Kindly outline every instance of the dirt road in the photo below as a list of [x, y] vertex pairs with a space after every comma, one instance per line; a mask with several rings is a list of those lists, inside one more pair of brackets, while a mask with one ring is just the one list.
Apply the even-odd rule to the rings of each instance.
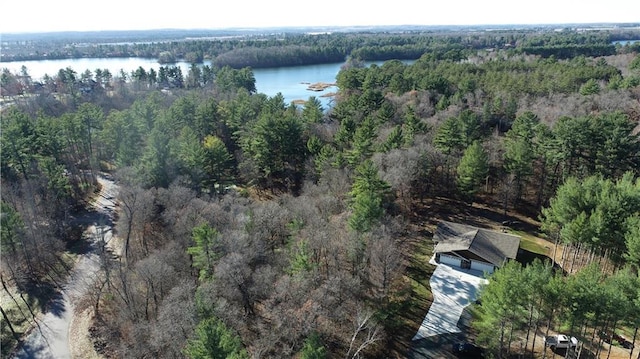
[[111, 239], [112, 216], [115, 210], [115, 204], [114, 200], [118, 187], [113, 181], [100, 175], [98, 179], [101, 185], [101, 191], [96, 197], [90, 208], [85, 214], [78, 218], [79, 222], [87, 226], [84, 235], [89, 245], [86, 251], [79, 255], [76, 263], [66, 284], [61, 289], [57, 297], [53, 298], [48, 306], [48, 311], [39, 319], [40, 329], [34, 327], [12, 358], [61, 359], [72, 358], [69, 342], [76, 339], [68, 337], [73, 319], [75, 306], [87, 293], [99, 269], [99, 263], [96, 248], [101, 239], [107, 242]]

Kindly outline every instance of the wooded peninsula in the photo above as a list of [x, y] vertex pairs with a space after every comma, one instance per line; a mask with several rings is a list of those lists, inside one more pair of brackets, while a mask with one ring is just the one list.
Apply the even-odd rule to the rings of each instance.
[[[528, 344], [534, 333], [563, 332], [576, 336], [593, 356], [606, 352], [600, 332], [619, 332], [637, 346], [625, 350], [629, 357], [638, 352], [640, 311], [640, 40], [638, 26], [603, 28], [552, 28], [361, 31], [306, 33], [202, 33], [200, 38], [123, 39], [113, 34], [82, 40], [62, 34], [29, 38], [3, 36], [2, 61], [94, 57], [147, 57], [159, 59], [163, 67], [115, 74], [103, 69], [63, 69], [41, 81], [3, 68], [1, 76], [1, 211], [2, 357], [10, 356], [68, 278], [70, 269], [89, 241], [77, 219], [100, 190], [99, 176], [117, 184], [114, 240], [96, 250], [101, 266], [80, 309], [90, 313], [89, 339], [98, 358], [408, 358], [414, 336], [433, 299], [429, 283], [435, 225], [443, 219], [505, 231], [522, 236], [521, 256], [498, 269], [471, 308], [470, 332], [489, 357], [542, 357], [541, 349]], [[336, 90], [334, 105], [324, 109], [312, 91], [304, 104], [285, 103], [282, 94], [271, 97], [257, 92], [253, 68], [344, 62], [334, 84]], [[185, 75], [172, 62], [186, 60], [194, 64]], [[365, 61], [385, 61], [383, 65], [364, 66]]]

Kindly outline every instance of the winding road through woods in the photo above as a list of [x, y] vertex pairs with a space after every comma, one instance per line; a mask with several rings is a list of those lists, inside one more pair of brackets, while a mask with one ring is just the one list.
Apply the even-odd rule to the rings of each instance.
[[98, 180], [101, 186], [101, 190], [94, 198], [87, 211], [76, 219], [77, 223], [85, 226], [84, 236], [88, 244], [86, 250], [79, 254], [75, 265], [71, 272], [67, 282], [59, 291], [58, 295], [52, 299], [47, 306], [47, 310], [39, 319], [39, 326], [33, 328], [20, 347], [11, 358], [19, 359], [33, 358], [42, 359], [62, 359], [71, 358], [70, 341], [78, 338], [70, 338], [69, 334], [76, 305], [87, 295], [100, 267], [98, 254], [97, 250], [103, 240], [107, 244], [112, 238], [113, 215], [115, 211], [115, 197], [119, 188], [114, 181], [104, 176], [98, 176]]

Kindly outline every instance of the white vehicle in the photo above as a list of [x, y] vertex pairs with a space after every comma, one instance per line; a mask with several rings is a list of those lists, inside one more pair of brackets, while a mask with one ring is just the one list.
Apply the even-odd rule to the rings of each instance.
[[547, 336], [545, 339], [545, 345], [551, 348], [552, 350], [559, 349], [575, 348], [578, 344], [578, 340], [574, 337], [570, 337], [566, 335], [562, 334], [551, 336]]

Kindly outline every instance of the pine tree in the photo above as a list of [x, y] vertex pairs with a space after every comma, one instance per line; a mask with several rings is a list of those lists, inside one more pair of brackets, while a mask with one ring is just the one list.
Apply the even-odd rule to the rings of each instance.
[[219, 237], [219, 232], [214, 228], [205, 223], [192, 229], [192, 235], [195, 245], [187, 249], [187, 251], [192, 257], [193, 266], [199, 269], [199, 276], [200, 280], [205, 280], [211, 276], [213, 272], [213, 268], [216, 260], [220, 258], [221, 254], [221, 245]]
[[211, 193], [215, 193], [215, 188], [217, 185], [220, 193], [224, 191], [224, 183], [230, 179], [231, 163], [232, 158], [225, 145], [220, 138], [208, 134], [204, 139], [202, 144], [203, 150], [203, 169], [205, 173], [205, 178], [204, 183], [210, 189]]
[[223, 322], [216, 318], [212, 317], [204, 320], [199, 323], [195, 330], [196, 338], [189, 340], [184, 352], [190, 359], [248, 359], [249, 355], [243, 346], [240, 337], [233, 333]]
[[322, 343], [320, 336], [316, 333], [312, 333], [310, 336], [305, 339], [304, 344], [299, 357], [301, 359], [326, 359], [328, 355], [326, 349]]
[[524, 280], [524, 273], [521, 263], [514, 261], [508, 261], [498, 270], [493, 273], [487, 285], [481, 288], [480, 297], [482, 305], [478, 307], [478, 318], [473, 322], [473, 326], [478, 330], [478, 341], [492, 350], [500, 353], [509, 346], [510, 333], [517, 331], [523, 328], [527, 318], [526, 314], [526, 296], [522, 296], [528, 285]]
[[460, 191], [465, 198], [469, 199], [473, 197], [486, 178], [489, 169], [488, 160], [488, 156], [478, 141], [476, 141], [468, 147], [465, 151], [457, 169], [458, 179], [457, 183]]
[[531, 174], [532, 170], [532, 164], [536, 150], [534, 147], [534, 139], [537, 134], [536, 126], [538, 126], [539, 121], [536, 115], [530, 112], [526, 112], [516, 118], [511, 128], [506, 134], [505, 147], [505, 166], [508, 172], [514, 174], [517, 180], [521, 181]]
[[351, 208], [353, 212], [349, 220], [349, 224], [352, 229], [360, 232], [364, 232], [369, 230], [375, 221], [382, 217], [387, 198], [389, 194], [390, 185], [384, 181], [380, 179], [377, 168], [371, 160], [365, 160], [356, 170], [357, 174], [350, 194], [352, 198]]

